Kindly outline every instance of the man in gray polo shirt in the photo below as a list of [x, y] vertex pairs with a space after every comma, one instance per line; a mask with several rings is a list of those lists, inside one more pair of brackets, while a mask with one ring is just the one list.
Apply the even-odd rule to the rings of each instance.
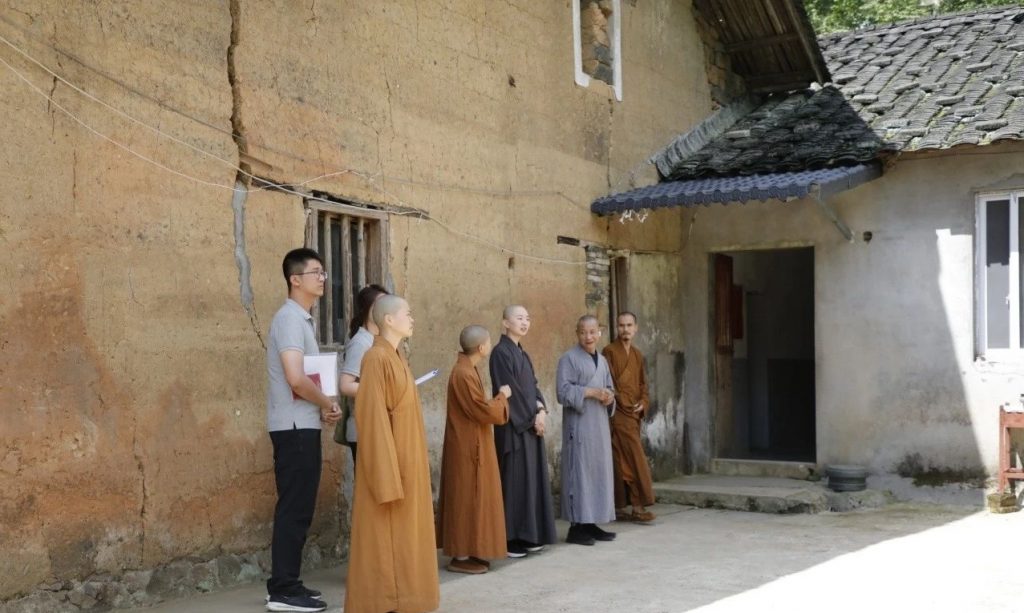
[[[267, 348], [268, 387], [267, 392], [267, 423], [274, 450], [274, 467], [278, 500], [275, 510], [272, 541], [272, 570], [268, 585], [267, 611], [323, 611], [326, 607], [319, 592], [306, 587], [299, 578], [302, 552], [313, 516], [321, 472], [321, 421], [331, 424], [337, 421], [341, 414], [337, 402], [320, 390], [318, 384], [304, 374], [303, 361], [305, 355], [317, 355], [319, 351], [310, 310], [317, 299], [323, 295], [326, 276], [321, 258], [317, 252], [309, 249], [295, 249], [285, 256], [282, 267], [289, 293], [288, 299], [275, 315], [271, 324]], [[337, 390], [324, 390], [333, 396]]]

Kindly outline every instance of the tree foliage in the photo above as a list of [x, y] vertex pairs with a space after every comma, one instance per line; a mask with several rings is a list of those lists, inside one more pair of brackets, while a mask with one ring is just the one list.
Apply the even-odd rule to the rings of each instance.
[[1019, 4], [1023, 3], [1006, 0], [941, 0], [938, 7], [921, 6], [921, 0], [805, 0], [805, 5], [816, 32], [820, 35], [829, 32], [851, 30], [877, 24], [884, 24], [909, 19], [986, 7]]

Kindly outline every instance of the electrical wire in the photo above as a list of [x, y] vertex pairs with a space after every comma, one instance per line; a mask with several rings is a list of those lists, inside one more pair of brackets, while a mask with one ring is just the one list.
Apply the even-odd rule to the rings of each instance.
[[[0, 34], [0, 41], [49, 74], [79, 93], [119, 115], [159, 135], [222, 163], [242, 174], [271, 184], [257, 189], [265, 189], [284, 186], [271, 183], [244, 170], [230, 160], [223, 158], [167, 133], [141, 120], [88, 92], [62, 76]], [[379, 173], [375, 176], [396, 183], [414, 185], [444, 190], [491, 195], [496, 197], [511, 198], [522, 196], [555, 196], [583, 210], [590, 211], [589, 207], [575, 200], [563, 192], [556, 190], [501, 190], [432, 183], [397, 177], [387, 176]], [[233, 133], [196, 118], [158, 100], [152, 98], [92, 67], [76, 56], [54, 46], [37, 41], [41, 45], [73, 60], [92, 71], [111, 80], [131, 92], [153, 101], [163, 108], [222, 133], [234, 137]], [[370, 175], [354, 169], [338, 169], [293, 185], [303, 186], [319, 180], [345, 174], [354, 174], [371, 181]], [[259, 145], [256, 146], [298, 160], [308, 162], [309, 160], [293, 153]], [[25, 30], [0, 17], [0, 21], [20, 31], [27, 36]], [[242, 140], [246, 140], [243, 134]]]
[[[201, 184], [234, 192], [248, 192], [249, 190], [199, 178], [170, 167], [131, 148], [94, 128], [55, 100], [0, 56], [0, 62], [20, 80], [48, 102], [91, 133], [132, 155], [171, 174]], [[582, 265], [583, 261], [577, 261], [540, 257], [506, 248], [476, 236], [459, 231], [430, 215], [418, 210], [403, 212], [388, 211], [394, 214], [417, 214], [437, 224], [451, 233], [467, 238], [505, 253], [531, 260], [550, 263]], [[212, 154], [206, 153], [214, 158], [226, 163], [231, 167], [268, 185], [256, 189], [272, 189], [327, 203], [331, 201], [291, 189], [287, 185], [277, 184], [263, 180]], [[348, 173], [355, 174], [365, 179], [382, 194], [395, 200], [401, 205], [409, 206], [374, 181], [372, 176], [352, 170], [343, 170], [331, 175]], [[103, 102], [103, 106], [108, 107], [142, 125], [146, 126], [160, 134], [178, 142], [185, 143], [122, 112], [108, 104]], [[85, 94], [84, 90], [74, 87], [76, 91]], [[317, 177], [306, 182], [311, 182], [324, 177]], [[100, 102], [97, 98], [87, 94], [90, 98]], [[186, 142], [191, 149], [199, 150]], [[56, 77], [59, 75], [45, 69]], [[9, 41], [3, 39], [4, 43], [10, 45]]]

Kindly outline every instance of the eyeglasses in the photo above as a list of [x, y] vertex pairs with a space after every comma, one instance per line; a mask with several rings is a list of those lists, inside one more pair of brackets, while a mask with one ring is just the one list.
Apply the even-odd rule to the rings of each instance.
[[301, 273], [294, 273], [300, 276], [304, 275], [313, 274], [318, 275], [320, 280], [326, 280], [328, 277], [326, 271], [320, 270], [316, 270], [314, 271], [309, 271]]

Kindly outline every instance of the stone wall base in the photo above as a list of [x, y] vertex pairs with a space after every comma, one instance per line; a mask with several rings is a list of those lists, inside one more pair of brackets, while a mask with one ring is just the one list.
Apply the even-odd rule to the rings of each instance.
[[[165, 601], [216, 591], [233, 586], [267, 579], [270, 569], [270, 548], [246, 554], [225, 554], [209, 560], [198, 558], [182, 558], [150, 570], [129, 570], [120, 575], [98, 574], [82, 580], [56, 581], [42, 585], [30, 594], [0, 604], [0, 613], [71, 613], [84, 610], [100, 612], [115, 609], [149, 606]], [[324, 551], [320, 545], [311, 542], [304, 551], [303, 570], [313, 570], [339, 564], [343, 561], [332, 552]]]

